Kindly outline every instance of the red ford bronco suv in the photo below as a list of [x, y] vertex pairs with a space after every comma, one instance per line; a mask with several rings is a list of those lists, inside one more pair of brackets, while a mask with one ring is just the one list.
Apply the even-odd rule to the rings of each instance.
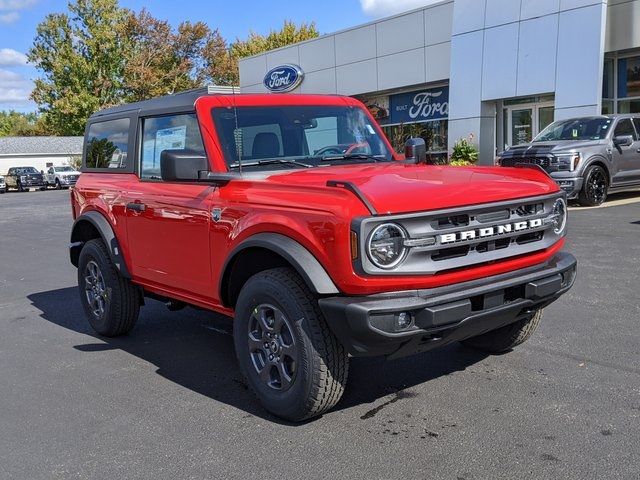
[[395, 359], [458, 341], [489, 352], [504, 352], [527, 340], [540, 322], [542, 309], [570, 289], [575, 279], [576, 259], [562, 251], [567, 222], [565, 195], [546, 173], [536, 168], [448, 167], [427, 165], [423, 140], [410, 139], [404, 159], [396, 155], [372, 116], [360, 102], [349, 97], [300, 95], [210, 95], [205, 91], [194, 91], [101, 111], [90, 118], [86, 130], [82, 175], [71, 195], [74, 219], [69, 257], [78, 270], [79, 291], [88, 320], [98, 334], [111, 337], [131, 331], [146, 297], [165, 301], [172, 310], [189, 304], [232, 317], [235, 347], [240, 368], [265, 408], [277, 416], [296, 421], [322, 414], [339, 402], [347, 377], [349, 356], [383, 355]]

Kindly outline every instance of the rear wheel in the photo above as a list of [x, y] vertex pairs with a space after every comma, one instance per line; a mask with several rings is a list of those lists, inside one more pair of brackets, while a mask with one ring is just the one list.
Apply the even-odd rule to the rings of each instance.
[[300, 421], [320, 415], [333, 407], [342, 396], [348, 375], [348, 354], [330, 330], [318, 307], [317, 300], [297, 274], [289, 268], [278, 268], [259, 273], [249, 279], [241, 291], [237, 304], [234, 325], [234, 342], [241, 370], [264, 407], [277, 416], [293, 421]]
[[503, 353], [508, 351], [523, 343], [531, 337], [537, 328], [543, 315], [543, 311], [541, 308], [529, 317], [503, 327], [472, 338], [467, 339], [461, 342], [466, 346], [494, 354]]
[[585, 171], [583, 186], [578, 198], [580, 205], [585, 206], [599, 206], [606, 200], [609, 186], [608, 176], [605, 170], [600, 165], [592, 165]]
[[121, 276], [112, 261], [106, 246], [101, 239], [94, 239], [85, 244], [80, 254], [78, 266], [78, 278], [79, 292], [85, 313], [91, 326], [98, 334], [110, 337], [126, 334], [134, 327], [139, 314], [140, 300], [139, 293], [134, 285], [127, 279]]

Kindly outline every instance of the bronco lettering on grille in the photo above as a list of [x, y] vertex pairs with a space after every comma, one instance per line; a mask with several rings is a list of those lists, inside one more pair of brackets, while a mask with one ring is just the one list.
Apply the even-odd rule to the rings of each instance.
[[524, 231], [541, 227], [543, 226], [543, 219], [534, 219], [532, 220], [524, 221], [513, 223], [475, 229], [440, 235], [440, 243], [445, 244], [482, 239], [498, 236], [510, 233]]

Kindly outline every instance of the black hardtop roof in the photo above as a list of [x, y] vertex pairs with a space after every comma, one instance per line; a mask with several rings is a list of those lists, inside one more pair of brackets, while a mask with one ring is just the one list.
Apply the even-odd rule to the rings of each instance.
[[201, 97], [209, 94], [207, 87], [186, 91], [138, 102], [111, 107], [97, 112], [92, 115], [89, 119], [119, 114], [134, 113], [143, 111], [168, 110], [175, 110], [180, 109], [193, 110], [196, 100]]

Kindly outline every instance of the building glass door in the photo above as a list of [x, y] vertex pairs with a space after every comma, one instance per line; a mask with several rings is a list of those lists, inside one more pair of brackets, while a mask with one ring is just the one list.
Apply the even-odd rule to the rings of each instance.
[[554, 121], [554, 102], [534, 103], [530, 101], [534, 99], [522, 99], [519, 100], [504, 101], [504, 135], [505, 147], [510, 146], [528, 143], [545, 128]]

